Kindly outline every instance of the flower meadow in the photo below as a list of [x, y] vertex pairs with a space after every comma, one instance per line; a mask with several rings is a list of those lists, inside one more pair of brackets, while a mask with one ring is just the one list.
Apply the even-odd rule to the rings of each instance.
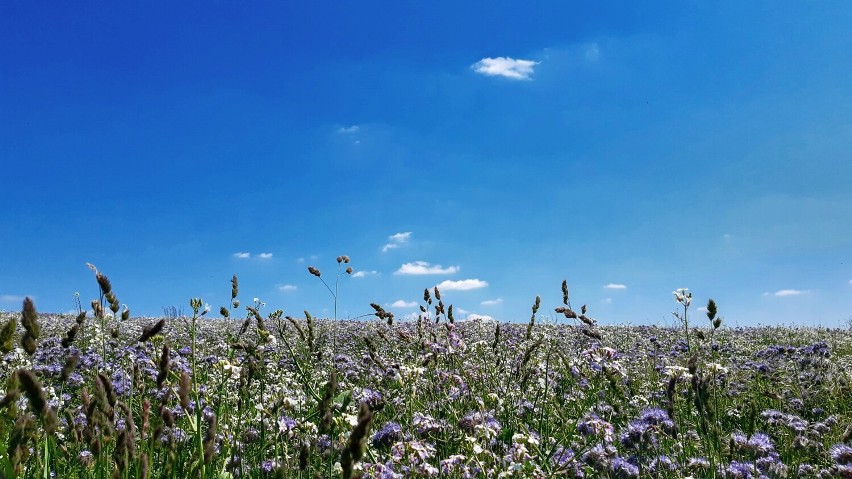
[[[544, 312], [540, 298], [533, 299], [529, 322], [508, 324], [482, 320], [457, 321], [437, 289], [425, 289], [418, 320], [402, 322], [374, 303], [375, 316], [367, 320], [318, 319], [305, 312], [296, 317], [269, 310], [258, 299], [241, 308], [237, 276], [231, 279], [231, 299], [215, 319], [201, 299], [191, 299], [187, 315], [171, 314], [162, 318], [134, 318], [120, 302], [107, 276], [93, 268], [100, 295], [84, 309], [78, 300], [77, 317], [39, 314], [29, 297], [19, 313], [0, 315], [0, 478], [398, 478], [421, 477], [470, 478], [512, 477], [535, 478], [852, 478], [852, 393], [849, 382], [852, 336], [848, 330], [789, 327], [731, 328], [724, 324], [712, 299], [704, 312], [692, 315], [692, 295], [685, 290], [674, 291], [680, 327], [600, 326], [583, 306], [573, 310], [564, 281], [561, 302]], [[336, 300], [337, 281], [331, 289], [317, 268], [310, 267]], [[350, 259], [338, 257], [338, 276]]]

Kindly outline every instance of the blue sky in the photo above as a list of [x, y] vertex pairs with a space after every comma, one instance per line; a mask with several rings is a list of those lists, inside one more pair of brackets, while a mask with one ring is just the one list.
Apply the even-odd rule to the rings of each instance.
[[219, 2], [79, 2], [47, 5], [30, 2], [0, 3], [0, 225], [0, 309], [17, 310], [24, 295], [34, 296], [39, 311], [71, 311], [77, 291], [86, 302], [98, 294], [88, 261], [110, 276], [118, 296], [136, 314], [155, 315], [196, 295], [217, 309], [229, 298], [231, 274], [239, 275], [243, 304], [256, 297], [288, 314], [332, 315], [332, 296], [305, 268], [312, 264], [333, 282], [337, 255], [348, 254], [359, 277], [340, 278], [339, 317], [370, 313], [369, 302], [381, 303], [401, 317], [415, 311], [424, 289], [441, 283], [445, 301], [464, 313], [525, 322], [537, 293], [547, 313], [561, 302], [560, 282], [567, 278], [574, 306], [584, 303], [601, 323], [666, 324], [672, 322], [673, 289], [689, 287], [698, 307], [713, 296], [728, 324], [843, 324], [852, 314], [852, 15], [849, 2], [535, 2]]

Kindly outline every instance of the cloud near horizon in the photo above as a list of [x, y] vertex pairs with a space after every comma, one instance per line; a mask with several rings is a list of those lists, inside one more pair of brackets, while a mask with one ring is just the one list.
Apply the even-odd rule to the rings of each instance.
[[415, 262], [405, 263], [393, 274], [400, 275], [424, 275], [447, 274], [452, 274], [456, 273], [460, 270], [460, 266], [451, 266], [444, 268], [440, 265], [433, 265], [424, 261], [413, 261]]
[[[0, 302], [21, 302], [27, 297], [25, 296], [13, 295], [7, 294], [2, 294], [4, 295], [0, 295]], [[32, 296], [28, 296], [32, 299], [35, 298]]]
[[477, 279], [467, 279], [455, 281], [446, 280], [435, 286], [441, 291], [464, 291], [483, 288], [488, 286], [488, 282]]
[[477, 73], [489, 76], [500, 76], [506, 78], [517, 80], [529, 80], [534, 71], [534, 66], [540, 63], [531, 60], [515, 59], [508, 57], [498, 57], [494, 58], [484, 58], [473, 64], [471, 68]]
[[412, 308], [417, 306], [417, 303], [413, 301], [409, 302], [402, 300], [398, 300], [393, 303], [389, 306], [396, 308]]
[[501, 304], [504, 300], [501, 298], [496, 298], [498, 299], [489, 300], [485, 300], [480, 303], [481, 305], [486, 306]]

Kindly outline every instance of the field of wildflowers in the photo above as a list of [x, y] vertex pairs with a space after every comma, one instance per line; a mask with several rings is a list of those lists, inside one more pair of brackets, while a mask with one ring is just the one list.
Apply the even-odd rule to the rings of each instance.
[[[0, 316], [0, 478], [314, 478], [498, 477], [635, 478], [805, 478], [852, 477], [852, 390], [849, 386], [852, 338], [849, 330], [783, 327], [729, 328], [719, 318], [713, 301], [697, 319], [690, 316], [691, 296], [686, 290], [675, 291], [681, 328], [599, 326], [583, 307], [573, 310], [563, 282], [563, 302], [552, 310], [560, 320], [547, 320], [536, 297], [528, 324], [500, 324], [483, 320], [457, 321], [436, 290], [425, 290], [418, 321], [400, 322], [375, 303], [375, 318], [365, 321], [340, 321], [264, 311], [260, 300], [241, 309], [236, 275], [231, 282], [231, 300], [214, 319], [199, 298], [190, 300], [191, 315], [135, 319], [119, 302], [108, 277], [94, 269], [101, 295], [75, 317], [38, 314], [32, 300], [25, 300], [21, 312]], [[338, 272], [350, 259], [338, 257]], [[308, 271], [322, 280], [318, 268]]]

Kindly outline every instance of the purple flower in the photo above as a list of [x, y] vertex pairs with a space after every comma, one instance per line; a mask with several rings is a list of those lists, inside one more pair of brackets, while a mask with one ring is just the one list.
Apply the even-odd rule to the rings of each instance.
[[852, 447], [844, 444], [836, 444], [830, 449], [830, 453], [832, 458], [836, 464], [841, 465], [849, 465], [852, 461]]
[[468, 414], [459, 421], [459, 427], [463, 430], [469, 433], [473, 433], [477, 425], [478, 426], [484, 427], [495, 433], [499, 433], [502, 428], [500, 423], [494, 417], [493, 412], [488, 411], [484, 412], [476, 411]]
[[565, 467], [568, 462], [574, 459], [575, 455], [571, 449], [562, 446], [558, 446], [555, 452], [551, 457], [551, 463], [553, 466], [558, 468]]
[[268, 474], [272, 473], [277, 465], [275, 461], [270, 460], [266, 460], [261, 463], [260, 468], [263, 473]]
[[756, 473], [755, 466], [749, 462], [744, 462], [734, 461], [729, 464], [725, 471], [727, 477], [734, 479], [751, 479], [756, 478]]
[[82, 450], [78, 455], [78, 460], [80, 464], [84, 467], [90, 467], [94, 462], [94, 458], [91, 452], [87, 450]]
[[616, 455], [616, 450], [612, 446], [600, 444], [597, 444], [585, 453], [582, 458], [583, 462], [590, 466], [596, 470], [601, 471], [608, 469], [613, 457]]
[[383, 396], [380, 391], [374, 390], [368, 388], [364, 388], [361, 392], [359, 400], [360, 404], [361, 403], [367, 404], [370, 408], [374, 410], [378, 408], [378, 406], [384, 403]]
[[652, 447], [656, 446], [656, 438], [650, 426], [641, 421], [633, 420], [621, 435], [621, 442], [624, 447], [628, 449], [638, 449], [643, 446], [648, 447]]
[[648, 425], [658, 426], [665, 431], [670, 432], [674, 430], [674, 424], [666, 411], [659, 408], [648, 408], [641, 413], [639, 420]]
[[615, 457], [611, 463], [611, 468], [616, 478], [634, 478], [639, 477], [639, 470], [638, 466], [621, 457]]
[[372, 441], [374, 447], [389, 446], [402, 438], [402, 430], [399, 424], [394, 422], [387, 422], [381, 429], [374, 434]]

